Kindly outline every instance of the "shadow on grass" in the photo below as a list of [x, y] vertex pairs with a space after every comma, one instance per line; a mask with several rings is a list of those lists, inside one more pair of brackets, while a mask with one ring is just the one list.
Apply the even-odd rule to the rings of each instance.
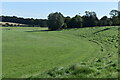
[[24, 31], [27, 32], [43, 32], [52, 31], [50, 30], [34, 30], [30, 31]]
[[53, 31], [51, 32], [56, 31], [61, 31], [59, 30], [33, 30], [31, 31], [24, 31], [27, 32], [44, 32]]
[[100, 32], [106, 31], [112, 28], [107, 28], [102, 30], [92, 33], [95, 34], [96, 34]]

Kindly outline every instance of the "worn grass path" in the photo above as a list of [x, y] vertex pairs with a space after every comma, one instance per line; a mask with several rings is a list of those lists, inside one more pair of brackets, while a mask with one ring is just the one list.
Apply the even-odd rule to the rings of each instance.
[[70, 34], [67, 34], [62, 31], [41, 31], [47, 28], [37, 28], [31, 27], [31, 28], [23, 27], [19, 28], [17, 27], [9, 28], [5, 27], [7, 28], [2, 28], [2, 41], [3, 59], [3, 77], [7, 78], [11, 78], [28, 77], [35, 74], [39, 73], [39, 74], [55, 67], [62, 66], [67, 66], [72, 65], [81, 61], [89, 60], [89, 59], [94, 57], [97, 56], [100, 50], [100, 46], [86, 39], [81, 38]]

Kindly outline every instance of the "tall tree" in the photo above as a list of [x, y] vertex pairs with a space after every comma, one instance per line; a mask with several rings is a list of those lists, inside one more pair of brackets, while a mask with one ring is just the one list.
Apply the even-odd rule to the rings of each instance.
[[88, 27], [97, 26], [98, 22], [99, 21], [95, 12], [93, 12], [85, 11], [86, 14], [82, 17], [83, 19], [83, 25], [84, 27]]
[[109, 14], [112, 16], [110, 17], [117, 16], [118, 16], [118, 10], [111, 10], [111, 12]]
[[109, 14], [111, 15], [111, 19], [114, 26], [117, 25], [119, 25], [120, 24], [120, 20], [119, 16], [120, 14], [118, 10], [111, 10], [111, 12]]
[[59, 12], [60, 13], [56, 12], [54, 13], [49, 14], [48, 19], [48, 26], [49, 30], [57, 30], [61, 29], [64, 24], [64, 16]]

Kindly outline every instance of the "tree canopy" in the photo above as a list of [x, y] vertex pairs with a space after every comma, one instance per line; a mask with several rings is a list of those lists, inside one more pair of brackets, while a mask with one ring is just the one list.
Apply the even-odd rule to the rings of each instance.
[[69, 22], [69, 24], [68, 28], [78, 28], [82, 27], [82, 19], [80, 15], [76, 15], [76, 16], [72, 18]]
[[56, 12], [54, 13], [49, 14], [48, 19], [48, 26], [49, 30], [58, 30], [62, 28], [64, 24], [64, 16], [59, 12], [60, 13]]

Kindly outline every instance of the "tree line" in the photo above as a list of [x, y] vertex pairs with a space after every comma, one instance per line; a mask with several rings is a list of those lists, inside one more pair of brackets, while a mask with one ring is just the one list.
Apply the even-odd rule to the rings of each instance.
[[48, 21], [49, 25], [48, 23], [49, 30], [56, 30], [68, 28], [80, 28], [87, 27], [102, 26], [119, 26], [120, 24], [120, 11], [116, 10], [112, 10], [109, 14], [112, 16], [109, 18], [106, 16], [104, 16], [100, 19], [98, 19], [97, 14], [95, 12], [85, 11], [85, 15], [81, 16], [80, 15], [76, 15], [75, 17], [70, 18], [69, 16], [65, 17], [59, 12], [57, 12], [49, 14], [48, 19]]
[[[0, 17], [2, 20], [2, 22], [10, 22], [22, 24], [25, 24], [25, 26], [30, 27], [35, 27], [33, 26], [38, 27], [47, 27], [48, 26], [47, 23], [48, 20], [46, 19], [37, 19], [29, 18], [25, 18], [13, 16], [0, 16]], [[11, 25], [7, 23], [8, 24], [2, 25], [5, 26], [20, 26], [18, 25]]]
[[87, 27], [102, 26], [116, 26], [120, 25], [120, 11], [116, 10], [111, 10], [109, 14], [110, 14], [111, 17], [109, 18], [106, 16], [104, 16], [100, 19], [98, 19], [97, 14], [93, 11], [94, 12], [86, 11], [85, 10], [85, 15], [81, 16], [82, 15], [75, 15], [75, 16], [71, 18], [70, 16], [64, 17], [64, 15], [59, 12], [51, 13], [48, 15], [48, 19], [38, 19], [28, 18], [24, 18], [13, 16], [12, 17], [8, 16], [0, 16], [1, 17], [3, 22], [12, 22], [16, 23], [25, 24], [29, 26], [42, 27], [48, 27], [50, 31], [51, 30], [56, 30], [70, 28], [80, 28]]

